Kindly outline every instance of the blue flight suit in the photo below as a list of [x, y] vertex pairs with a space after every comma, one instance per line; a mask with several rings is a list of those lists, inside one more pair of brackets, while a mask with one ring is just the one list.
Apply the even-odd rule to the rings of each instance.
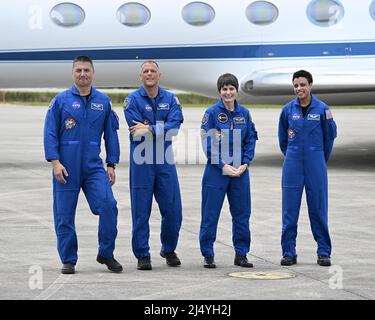
[[106, 163], [118, 163], [120, 152], [117, 131], [119, 127], [118, 117], [112, 109], [110, 100], [107, 96], [92, 87], [90, 96], [82, 97], [76, 87], [72, 86], [71, 88], [57, 95], [52, 101], [46, 116], [44, 130], [44, 141], [45, 157], [47, 161], [59, 160], [66, 169], [68, 173], [65, 184], [59, 183], [53, 176], [53, 190], [54, 202], [53, 207], [55, 228], [57, 236], [57, 246], [62, 263], [71, 263], [76, 264], [78, 258], [77, 253], [78, 247], [75, 226], [75, 214], [79, 193], [82, 188], [93, 214], [99, 215], [99, 227], [98, 234], [99, 250], [98, 254], [107, 259], [112, 259], [117, 233], [117, 203], [113, 195], [109, 179], [99, 155], [101, 151], [101, 138], [104, 132], [106, 155]]
[[[182, 220], [182, 211], [181, 198], [177, 173], [172, 150], [172, 136], [177, 134], [183, 119], [181, 106], [177, 98], [174, 94], [158, 87], [158, 95], [154, 98], [149, 98], [143, 86], [126, 97], [124, 104], [124, 114], [129, 127], [134, 126], [136, 121], [150, 125], [153, 133], [135, 139], [130, 133], [130, 181], [132, 222], [132, 250], [137, 259], [150, 256], [149, 237], [149, 220], [151, 212], [153, 194], [157, 202], [162, 216], [160, 237], [162, 246], [161, 251], [165, 253], [175, 252]], [[141, 153], [136, 151], [148, 142], [147, 146]], [[144, 161], [138, 157], [145, 156]]]
[[[202, 120], [201, 130], [202, 144], [207, 160], [202, 182], [202, 202], [201, 211], [202, 217], [200, 229], [200, 247], [202, 255], [206, 257], [214, 257], [214, 251], [213, 245], [216, 239], [217, 226], [224, 199], [227, 193], [232, 219], [232, 238], [236, 254], [244, 256], [250, 251], [250, 231], [249, 222], [251, 211], [250, 182], [249, 170], [247, 170], [239, 177], [230, 177], [222, 173], [222, 169], [226, 163], [237, 168], [244, 163], [249, 166], [254, 156], [257, 134], [249, 110], [236, 102], [234, 112], [227, 111], [221, 99], [216, 104], [207, 109]], [[235, 164], [231, 157], [237, 156], [239, 163]]]
[[331, 256], [331, 242], [328, 229], [328, 184], [326, 163], [330, 156], [337, 133], [337, 129], [328, 106], [313, 95], [311, 102], [304, 117], [298, 97], [283, 107], [280, 117], [278, 130], [279, 144], [282, 152], [285, 156], [282, 172], [282, 232], [281, 243], [283, 256], [296, 257], [296, 246], [297, 226], [303, 190], [305, 186], [310, 223], [313, 235], [318, 247], [317, 256]]

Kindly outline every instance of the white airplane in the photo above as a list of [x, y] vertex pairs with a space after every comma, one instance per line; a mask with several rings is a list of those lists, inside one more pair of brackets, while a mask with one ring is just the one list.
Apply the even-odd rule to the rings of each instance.
[[9, 1], [0, 1], [0, 29], [2, 34], [0, 44], [0, 88], [29, 87], [65, 87], [71, 84], [71, 63], [73, 58], [79, 55], [89, 55], [94, 61], [96, 72], [95, 84], [99, 87], [133, 87], [139, 85], [139, 66], [143, 60], [153, 59], [159, 62], [162, 74], [162, 85], [172, 89], [178, 89], [217, 98], [216, 81], [219, 75], [228, 72], [235, 74], [240, 81], [239, 100], [244, 103], [278, 104], [287, 102], [293, 95], [291, 78], [294, 71], [305, 68], [314, 76], [314, 91], [323, 100], [330, 104], [373, 104], [375, 100], [375, 0], [270, 0], [266, 1], [238, 0], [229, 1], [219, 0], [141, 0], [129, 1], [71, 0], [67, 2], [59, 1], [25, 0]]

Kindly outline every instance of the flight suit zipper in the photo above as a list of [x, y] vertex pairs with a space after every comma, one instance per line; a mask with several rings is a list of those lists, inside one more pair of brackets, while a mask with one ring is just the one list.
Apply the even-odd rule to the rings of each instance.
[[230, 130], [233, 130], [234, 126], [233, 119], [233, 112], [230, 111], [229, 113], [230, 117]]
[[82, 97], [80, 97], [83, 102], [84, 108], [84, 115], [83, 117], [84, 119], [82, 127], [81, 136], [82, 137], [81, 142], [81, 170], [84, 170], [83, 165], [85, 168], [84, 164], [88, 162], [89, 154], [89, 149], [87, 149], [89, 144], [89, 136], [88, 138], [89, 132], [89, 127], [88, 118], [87, 116], [89, 103], [91, 100], [91, 93], [90, 96], [86, 98]]

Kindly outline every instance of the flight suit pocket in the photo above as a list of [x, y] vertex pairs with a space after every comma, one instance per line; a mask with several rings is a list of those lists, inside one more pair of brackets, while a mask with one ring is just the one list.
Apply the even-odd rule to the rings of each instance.
[[70, 140], [72, 141], [60, 141], [60, 161], [67, 171], [69, 175], [64, 179], [68, 182], [65, 184], [61, 184], [55, 180], [55, 185], [56, 191], [79, 190], [80, 186], [80, 151], [79, 149], [80, 145], [80, 141], [76, 141]]

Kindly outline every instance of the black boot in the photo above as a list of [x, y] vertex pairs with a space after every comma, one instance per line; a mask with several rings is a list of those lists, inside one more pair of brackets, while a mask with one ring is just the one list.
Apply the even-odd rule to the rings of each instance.
[[137, 269], [140, 270], [152, 270], [152, 268], [150, 256], [148, 256], [144, 257], [138, 258]]
[[204, 267], [207, 268], [216, 268], [216, 263], [215, 265], [214, 257], [212, 256], [208, 257], [204, 257]]
[[160, 256], [166, 259], [166, 262], [168, 265], [173, 267], [181, 265], [181, 261], [180, 260], [177, 256], [175, 252], [167, 253], [165, 253], [161, 251], [160, 254]]
[[71, 263], [64, 263], [62, 267], [61, 272], [63, 274], [74, 274], [75, 272], [75, 265]]
[[283, 266], [291, 266], [289, 265], [297, 264], [297, 257], [285, 256], [281, 259], [280, 265], [281, 264]]
[[321, 266], [331, 266], [331, 261], [329, 256], [318, 256], [317, 260], [317, 264]]
[[96, 260], [101, 264], [105, 264], [110, 271], [115, 272], [121, 272], [123, 271], [123, 267], [122, 266], [118, 261], [113, 258], [111, 259], [107, 259], [99, 255], [98, 255]]
[[235, 265], [247, 268], [252, 268], [253, 266], [253, 264], [249, 262], [246, 256], [241, 256], [236, 254], [235, 257], [234, 261], [234, 265]]

